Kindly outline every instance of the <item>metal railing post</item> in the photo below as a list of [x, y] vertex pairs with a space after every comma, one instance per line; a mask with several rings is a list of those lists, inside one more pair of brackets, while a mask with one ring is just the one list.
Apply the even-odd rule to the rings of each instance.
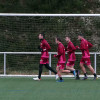
[[6, 75], [6, 53], [4, 53], [4, 75]]
[[[49, 53], [49, 65], [51, 68], [51, 53]], [[49, 69], [49, 75], [51, 75], [51, 71]]]
[[96, 62], [97, 58], [97, 56], [95, 52], [94, 57], [94, 69], [96, 74], [96, 68], [97, 62], [96, 64], [97, 60]]

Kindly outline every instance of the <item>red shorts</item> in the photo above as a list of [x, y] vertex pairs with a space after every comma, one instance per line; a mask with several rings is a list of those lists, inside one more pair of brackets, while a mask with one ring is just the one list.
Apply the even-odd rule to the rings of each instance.
[[69, 66], [74, 66], [75, 65], [75, 61], [68, 61], [66, 65]]
[[64, 66], [66, 65], [62, 64], [57, 63], [57, 67], [59, 67], [59, 69], [64, 69], [66, 67]]
[[45, 59], [40, 59], [40, 64], [49, 64], [49, 60], [47, 58]]
[[80, 62], [80, 64], [84, 64], [89, 65], [91, 64], [90, 58], [82, 58]]

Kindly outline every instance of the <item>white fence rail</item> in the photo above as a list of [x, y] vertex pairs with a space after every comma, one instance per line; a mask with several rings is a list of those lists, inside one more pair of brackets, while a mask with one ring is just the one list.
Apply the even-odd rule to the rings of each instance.
[[28, 14], [24, 13], [0, 13], [0, 16], [56, 16], [54, 17], [59, 16], [63, 16], [61, 17], [68, 16], [77, 16], [75, 17], [84, 16], [100, 16], [100, 14], [30, 14], [26, 13]]
[[[0, 54], [3, 54], [4, 56], [4, 73], [1, 75], [0, 76], [15, 76], [13, 75], [7, 75], [6, 72], [6, 60], [7, 60], [6, 56], [9, 55], [14, 54], [12, 55], [16, 54], [21, 55], [19, 54], [23, 55], [22, 54], [26, 55], [29, 54], [27, 55], [31, 54], [29, 55], [42, 54], [39, 52], [0, 52]], [[100, 54], [100, 52], [90, 52], [91, 55], [94, 55], [94, 67], [96, 73], [97, 67], [97, 54]], [[52, 54], [56, 54], [56, 52], [49, 52], [49, 65], [52, 66], [51, 56]], [[36, 75], [14, 75], [17, 76], [38, 76]], [[51, 76], [52, 77], [54, 75], [51, 75], [51, 71], [49, 71], [49, 75], [46, 76]], [[78, 55], [76, 54], [81, 54], [81, 52], [77, 52], [74, 54]], [[68, 76], [71, 77], [72, 77], [72, 75]], [[45, 76], [47, 75], [42, 75]]]

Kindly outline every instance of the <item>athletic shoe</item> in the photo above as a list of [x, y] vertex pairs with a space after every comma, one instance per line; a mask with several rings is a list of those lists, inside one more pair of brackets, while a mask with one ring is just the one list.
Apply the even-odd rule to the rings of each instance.
[[94, 76], [94, 80], [98, 79], [97, 75], [95, 78]]
[[75, 78], [76, 76], [76, 71], [74, 69], [73, 74]]
[[74, 79], [79, 80], [80, 80], [80, 77], [77, 77]]
[[40, 81], [41, 79], [40, 80], [37, 76], [37, 78], [33, 78], [33, 80]]
[[79, 74], [79, 70], [76, 70], [76, 78], [74, 79], [79, 80], [80, 79]]
[[58, 74], [56, 74], [56, 81], [59, 77]]
[[89, 78], [86, 76], [81, 80], [87, 80]]
[[58, 80], [55, 82], [64, 82], [64, 80]]

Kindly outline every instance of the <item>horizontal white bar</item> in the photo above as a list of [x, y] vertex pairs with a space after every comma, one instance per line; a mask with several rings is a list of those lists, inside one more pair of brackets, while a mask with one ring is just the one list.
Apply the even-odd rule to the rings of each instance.
[[27, 13], [29, 14], [23, 13], [0, 13], [0, 16], [63, 16], [61, 17], [66, 16], [77, 16], [75, 17], [84, 16], [100, 16], [100, 14], [31, 14]]
[[[39, 75], [4, 75], [0, 74], [0, 77], [37, 77]], [[55, 77], [55, 75], [42, 75], [42, 77]], [[75, 77], [72, 75], [62, 75], [62, 77]], [[88, 77], [95, 77], [92, 75], [88, 75]], [[84, 75], [80, 75], [80, 77], [84, 77]], [[97, 76], [100, 77], [100, 75]]]
[[[41, 54], [41, 52], [0, 52], [0, 54]], [[90, 52], [90, 54], [100, 54], [100, 52]], [[57, 52], [49, 52], [49, 54], [57, 54]], [[80, 52], [75, 52], [75, 54], [83, 54]], [[66, 52], [66, 54], [67, 54], [67, 53]]]
[[0, 52], [0, 54], [41, 54], [41, 52]]

